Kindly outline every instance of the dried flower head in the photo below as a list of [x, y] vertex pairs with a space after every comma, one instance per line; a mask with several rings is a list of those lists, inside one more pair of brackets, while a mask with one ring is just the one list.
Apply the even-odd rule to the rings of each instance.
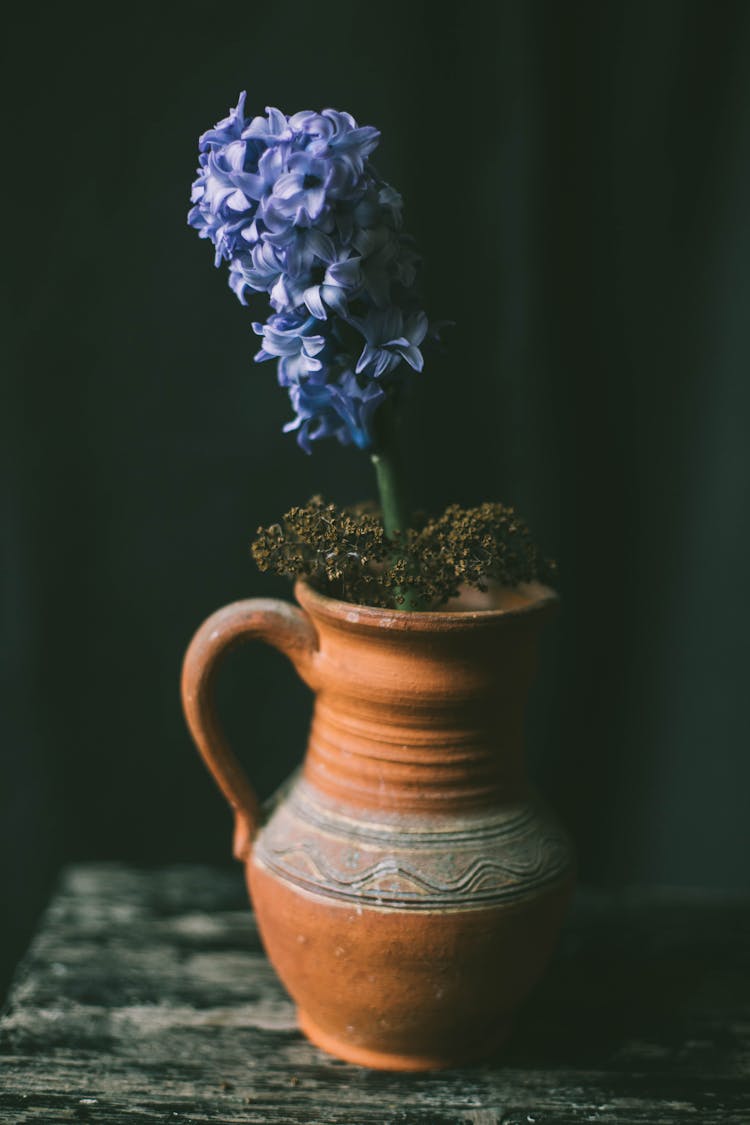
[[391, 608], [408, 607], [418, 609], [440, 608], [466, 585], [485, 590], [490, 580], [509, 586], [536, 580], [547, 581], [554, 574], [555, 564], [540, 557], [527, 528], [511, 507], [489, 502], [468, 510], [452, 504], [440, 517], [423, 521], [422, 526], [388, 539], [378, 513], [364, 507], [346, 510], [315, 497], [306, 506], [290, 509], [279, 524], [259, 529], [251, 551], [261, 571], [269, 570], [290, 578], [303, 577], [320, 591], [349, 602]]

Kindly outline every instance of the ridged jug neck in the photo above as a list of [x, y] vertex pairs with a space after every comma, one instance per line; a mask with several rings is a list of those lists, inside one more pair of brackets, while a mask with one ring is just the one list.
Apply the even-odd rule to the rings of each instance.
[[332, 602], [303, 588], [297, 596], [311, 617], [319, 638], [314, 671], [316, 700], [304, 773], [307, 783], [342, 806], [394, 812], [444, 813], [477, 811], [523, 798], [527, 789], [523, 760], [523, 718], [527, 694], [535, 669], [538, 630], [555, 597], [548, 591], [516, 611], [458, 613], [400, 614]]

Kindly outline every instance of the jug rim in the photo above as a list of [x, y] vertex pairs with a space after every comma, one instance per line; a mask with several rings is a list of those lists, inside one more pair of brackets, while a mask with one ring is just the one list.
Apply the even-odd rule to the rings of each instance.
[[303, 608], [329, 620], [352, 626], [363, 626], [420, 632], [427, 631], [461, 630], [482, 626], [497, 625], [534, 616], [547, 615], [557, 609], [560, 599], [556, 590], [537, 582], [520, 584], [516, 587], [498, 587], [505, 592], [513, 592], [519, 600], [512, 604], [488, 608], [445, 609], [429, 611], [393, 609], [360, 604], [335, 598], [321, 592], [302, 579], [298, 579], [294, 586], [295, 597]]

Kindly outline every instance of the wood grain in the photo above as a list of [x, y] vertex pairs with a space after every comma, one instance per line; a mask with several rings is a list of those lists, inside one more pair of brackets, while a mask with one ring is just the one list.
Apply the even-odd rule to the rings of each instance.
[[335, 1061], [307, 1043], [296, 1030], [294, 1013], [261, 949], [239, 872], [185, 866], [144, 872], [113, 864], [68, 868], [18, 974], [0, 1028], [0, 1122], [198, 1123], [211, 1122], [283, 1125], [564, 1125], [593, 1121], [606, 1125], [672, 1125], [679, 1122], [750, 1124], [750, 898], [674, 891], [579, 894], [554, 965], [521, 1016], [512, 1042], [499, 1057], [478, 1068], [407, 1077], [367, 1071]]

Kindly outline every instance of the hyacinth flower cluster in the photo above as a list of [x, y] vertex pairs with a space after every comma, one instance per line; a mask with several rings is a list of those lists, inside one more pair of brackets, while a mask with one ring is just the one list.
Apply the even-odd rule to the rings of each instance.
[[449, 506], [438, 520], [415, 516], [405, 498], [405, 479], [400, 471], [395, 426], [404, 392], [423, 366], [422, 346], [438, 337], [435, 324], [429, 324], [416, 290], [417, 252], [402, 228], [402, 199], [377, 173], [370, 159], [381, 138], [377, 128], [359, 126], [350, 114], [329, 109], [287, 115], [271, 107], [263, 115], [247, 117], [244, 92], [226, 118], [199, 138], [199, 163], [187, 222], [215, 247], [215, 266], [228, 265], [230, 287], [243, 305], [260, 294], [271, 304], [266, 320], [252, 325], [262, 342], [255, 361], [276, 361], [279, 381], [290, 397], [295, 417], [284, 427], [308, 454], [317, 439], [332, 437], [370, 453], [376, 472], [380, 505], [341, 509], [316, 497], [307, 506], [290, 510], [280, 523], [259, 531], [252, 550], [259, 568], [308, 580], [319, 589], [352, 602], [409, 610], [440, 608], [466, 585], [486, 590], [489, 583], [509, 585], [545, 578], [554, 565], [542, 560], [514, 511], [496, 503], [470, 509]]
[[199, 166], [187, 222], [215, 246], [215, 264], [229, 263], [229, 286], [244, 305], [250, 293], [267, 293], [272, 311], [265, 322], [252, 324], [262, 343], [255, 361], [277, 360], [278, 381], [288, 392], [296, 416], [284, 428], [295, 432], [301, 448], [310, 453], [312, 441], [329, 436], [372, 452], [378, 447], [376, 416], [385, 402], [397, 400], [411, 373], [423, 370], [422, 346], [430, 327], [415, 290], [417, 256], [411, 239], [402, 232], [402, 200], [398, 193], [378, 176], [369, 158], [379, 142], [380, 132], [371, 126], [359, 127], [350, 114], [329, 109], [287, 115], [270, 107], [263, 116], [246, 117], [244, 92], [227, 117], [199, 138]]

